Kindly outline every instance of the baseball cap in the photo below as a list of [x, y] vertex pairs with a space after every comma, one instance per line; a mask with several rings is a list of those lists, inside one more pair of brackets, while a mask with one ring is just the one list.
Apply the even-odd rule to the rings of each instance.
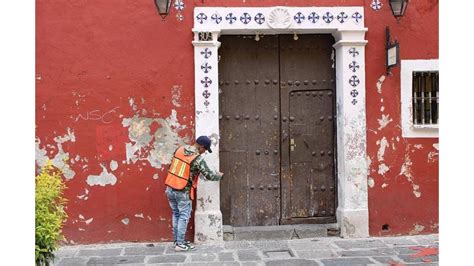
[[201, 145], [208, 151], [210, 152], [208, 153], [212, 153], [212, 151], [210, 147], [211, 145], [211, 140], [206, 136], [201, 136], [197, 138], [196, 143], [200, 144]]

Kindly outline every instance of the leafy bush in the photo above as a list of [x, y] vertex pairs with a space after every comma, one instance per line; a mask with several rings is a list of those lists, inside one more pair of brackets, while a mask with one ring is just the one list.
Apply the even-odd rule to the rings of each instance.
[[64, 239], [61, 230], [64, 222], [67, 217], [64, 207], [67, 201], [63, 196], [63, 192], [66, 187], [61, 177], [63, 173], [58, 169], [53, 167], [50, 162], [41, 168], [41, 173], [35, 177], [35, 182], [36, 186], [35, 193], [35, 259], [37, 265], [48, 265], [54, 258], [54, 253], [59, 246], [59, 241]]

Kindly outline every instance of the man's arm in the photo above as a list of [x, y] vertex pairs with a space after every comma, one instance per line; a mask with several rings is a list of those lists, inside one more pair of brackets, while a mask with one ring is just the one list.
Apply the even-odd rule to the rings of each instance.
[[217, 173], [210, 169], [209, 168], [207, 165], [206, 161], [200, 156], [193, 162], [193, 168], [194, 168], [204, 176], [207, 180], [214, 181], [218, 181], [222, 179], [222, 173]]

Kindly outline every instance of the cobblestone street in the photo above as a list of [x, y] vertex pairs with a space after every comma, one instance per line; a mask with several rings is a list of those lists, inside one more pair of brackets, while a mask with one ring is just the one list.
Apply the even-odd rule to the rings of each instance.
[[187, 252], [175, 252], [172, 243], [130, 243], [95, 245], [64, 246], [56, 253], [57, 257], [53, 265], [114, 265], [118, 264], [139, 265], [241, 265], [249, 266], [254, 265], [369, 265], [373, 264], [398, 265], [438, 265], [438, 234], [430, 235], [394, 237], [375, 237], [360, 239], [344, 239], [337, 237], [332, 237], [271, 241], [230, 241], [214, 245], [197, 245], [195, 250]]

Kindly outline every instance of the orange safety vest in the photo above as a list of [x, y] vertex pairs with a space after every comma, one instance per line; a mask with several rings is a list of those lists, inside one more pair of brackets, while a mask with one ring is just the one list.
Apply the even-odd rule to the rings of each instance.
[[[191, 178], [190, 174], [191, 162], [199, 155], [192, 155], [186, 156], [184, 153], [184, 147], [179, 147], [176, 151], [172, 160], [170, 166], [168, 170], [168, 174], [165, 181], [165, 184], [170, 187], [177, 190], [181, 190], [185, 188], [188, 183], [189, 179]], [[190, 195], [191, 199], [194, 199], [194, 190], [197, 186], [197, 176], [192, 179], [192, 185]]]

